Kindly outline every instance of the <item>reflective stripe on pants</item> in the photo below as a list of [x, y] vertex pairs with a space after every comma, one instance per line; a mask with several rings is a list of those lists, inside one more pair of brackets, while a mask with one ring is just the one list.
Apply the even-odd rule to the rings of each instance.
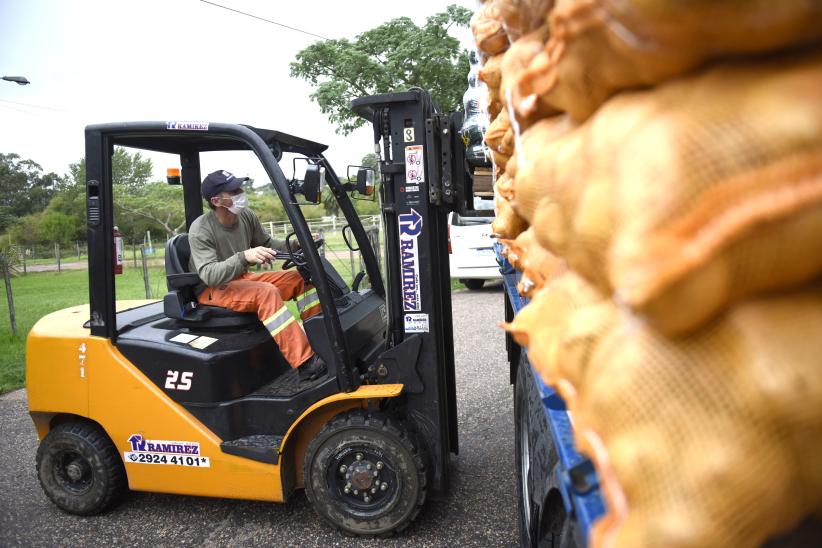
[[295, 320], [291, 313], [284, 304], [273, 316], [263, 321], [264, 325], [269, 331], [273, 337], [275, 336]]
[[316, 288], [308, 286], [312, 288], [300, 295], [295, 299], [302, 318], [304, 320], [320, 312], [320, 303]]
[[[198, 300], [201, 304], [225, 307], [236, 312], [255, 312], [271, 334], [281, 352], [292, 367], [296, 368], [310, 358], [314, 353], [302, 328], [296, 321], [285, 305], [283, 301], [307, 296], [314, 288], [306, 284], [297, 271], [278, 271], [255, 274], [246, 274], [224, 285], [208, 288], [199, 295]], [[301, 308], [301, 317], [305, 319], [319, 312], [319, 307], [311, 304], [311, 310]], [[313, 302], [310, 295], [306, 303]]]

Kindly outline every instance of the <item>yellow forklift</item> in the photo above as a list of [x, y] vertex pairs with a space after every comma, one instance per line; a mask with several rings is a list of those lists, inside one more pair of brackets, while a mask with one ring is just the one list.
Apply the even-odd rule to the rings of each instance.
[[[375, 141], [384, 140], [380, 193], [385, 227], [386, 283], [381, 276], [378, 260], [348, 194], [369, 194], [374, 171], [355, 165], [356, 178], [341, 180], [323, 154], [327, 146], [280, 132], [236, 124], [166, 121], [91, 125], [85, 129], [90, 304], [53, 312], [35, 324], [27, 340], [27, 382], [29, 410], [41, 442], [36, 457], [38, 478], [47, 496], [64, 511], [85, 516], [104, 511], [128, 490], [282, 502], [302, 487], [317, 511], [332, 526], [356, 535], [383, 536], [403, 529], [414, 519], [427, 497], [441, 497], [448, 489], [450, 455], [458, 452], [446, 214], [454, 208], [458, 180], [465, 187], [463, 163], [439, 161], [441, 148], [463, 150], [459, 139], [460, 115], [440, 116], [424, 91], [415, 91], [360, 99], [354, 108], [375, 124]], [[187, 227], [202, 213], [200, 154], [216, 151], [252, 151], [264, 168], [294, 230], [286, 239], [289, 251], [279, 257], [316, 287], [322, 311], [302, 324], [313, 348], [329, 366], [326, 376], [306, 381], [290, 368], [257, 316], [198, 304], [193, 290], [201, 280], [188, 270], [189, 248], [186, 234], [173, 237], [166, 246], [167, 293], [162, 301], [116, 302], [112, 156], [115, 146], [179, 155], [180, 176], [168, 181], [180, 185]], [[346, 220], [345, 242], [362, 254], [364, 269], [349, 286], [319, 252], [300, 206], [318, 203], [327, 184]], [[279, 165], [284, 153], [306, 166], [301, 179], [286, 177]], [[431, 132], [432, 119], [442, 130]]]

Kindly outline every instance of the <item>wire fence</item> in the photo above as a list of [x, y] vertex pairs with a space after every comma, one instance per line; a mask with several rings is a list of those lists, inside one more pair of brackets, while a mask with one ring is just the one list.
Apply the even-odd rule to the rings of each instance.
[[[317, 233], [321, 230], [332, 233], [341, 231], [346, 225], [346, 219], [334, 216], [331, 216], [318, 219], [306, 219], [310, 231]], [[292, 226], [290, 222], [286, 221], [268, 221], [261, 224], [274, 238], [283, 239], [292, 231]], [[371, 227], [379, 227], [380, 223], [380, 215], [360, 216], [361, 224], [367, 229]]]
[[[88, 269], [88, 250], [86, 241], [76, 241], [69, 244], [54, 242], [9, 246], [11, 256], [16, 257], [16, 263], [9, 267], [14, 275], [24, 275], [39, 272]], [[347, 282], [351, 282], [364, 267], [362, 255], [344, 218], [324, 217], [320, 219], [307, 219], [308, 228], [316, 238], [323, 238], [324, 244], [319, 250], [321, 255], [327, 259]], [[140, 239], [125, 240], [123, 247], [123, 269], [142, 269], [148, 277], [149, 267], [163, 266], [165, 255], [165, 239], [147, 236]], [[379, 215], [361, 217], [361, 221], [382, 269], [382, 237]], [[289, 222], [268, 221], [262, 223], [264, 229], [276, 239], [283, 240], [294, 230]], [[280, 265], [254, 267], [260, 270], [277, 269]], [[152, 298], [161, 295], [149, 295], [151, 284], [146, 280], [147, 297]]]
[[82, 261], [87, 259], [87, 245], [85, 241], [78, 240], [69, 244], [56, 242], [46, 242], [34, 244], [27, 244], [23, 246], [15, 246], [20, 257], [20, 261], [29, 265], [44, 264], [56, 264], [58, 261], [63, 262]]
[[[82, 270], [88, 268], [87, 242], [77, 241], [69, 245], [56, 242], [31, 245], [5, 245], [0, 250], [0, 275], [4, 279], [11, 331], [17, 337], [17, 317], [12, 289], [11, 278], [15, 276], [36, 276], [37, 272], [61, 272], [65, 270]], [[165, 239], [153, 242], [148, 236], [141, 241], [124, 242], [122, 250], [122, 272], [128, 280], [125, 286], [131, 286], [132, 298], [137, 298], [134, 292], [144, 293], [146, 299], [161, 299], [166, 292], [165, 267]], [[323, 241], [318, 251], [335, 269], [350, 286], [360, 272], [365, 271], [362, 255], [349, 228], [334, 218], [308, 220], [312, 234]], [[379, 216], [363, 218], [366, 235], [380, 265], [380, 272], [383, 273], [384, 257], [382, 253], [383, 234], [380, 227]], [[291, 232], [291, 226], [284, 223], [267, 222], [262, 224], [274, 238], [283, 239]], [[279, 269], [281, 264], [254, 267], [257, 271]], [[359, 288], [370, 288], [371, 281], [365, 276], [361, 281]], [[143, 288], [138, 289], [133, 285], [141, 280]], [[38, 279], [28, 278], [34, 283]]]

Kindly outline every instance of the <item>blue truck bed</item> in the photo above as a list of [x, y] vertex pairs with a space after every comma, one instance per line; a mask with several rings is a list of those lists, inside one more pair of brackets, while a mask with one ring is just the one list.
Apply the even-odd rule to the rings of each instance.
[[[559, 459], [555, 471], [547, 471], [546, 477], [550, 477], [551, 473], [555, 475], [556, 483], [562, 496], [568, 518], [574, 520], [577, 537], [584, 545], [588, 544], [589, 533], [593, 523], [605, 513], [604, 501], [601, 494], [598, 478], [590, 460], [575, 449], [573, 438], [573, 427], [564, 403], [558, 394], [543, 382], [531, 367], [540, 398]], [[501, 246], [498, 242], [495, 246], [503, 277], [504, 288], [515, 315], [529, 302], [518, 294], [516, 287], [521, 275], [500, 255]]]

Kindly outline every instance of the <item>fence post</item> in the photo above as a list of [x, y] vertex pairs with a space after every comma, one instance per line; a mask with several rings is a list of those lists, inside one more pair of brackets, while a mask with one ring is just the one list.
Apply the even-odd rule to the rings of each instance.
[[144, 283], [146, 299], [151, 299], [151, 294], [150, 290], [149, 277], [146, 258], [145, 253], [145, 247], [141, 245], [140, 250]]
[[381, 261], [381, 251], [379, 239], [379, 231], [378, 227], [372, 226], [367, 231], [368, 239], [375, 255], [377, 260], [379, 270], [383, 269], [382, 268]]
[[13, 333], [16, 337], [17, 333], [16, 321], [12, 290], [10, 280], [10, 275], [7, 253], [0, 253], [0, 268], [2, 268], [3, 272], [10, 317], [10, 322]]
[[77, 257], [79, 262], [81, 258], [80, 246], [79, 241], [76, 240]]
[[60, 246], [59, 242], [55, 242], [55, 254], [57, 262], [57, 268], [58, 272], [61, 272], [61, 263], [60, 250]]
[[26, 257], [27, 248], [23, 248], [22, 258], [23, 270], [24, 275], [27, 274]]
[[323, 240], [323, 243], [318, 250], [321, 257], [325, 258], [326, 254], [326, 245], [324, 241], [325, 240], [325, 232], [323, 228], [319, 228], [318, 233], [318, 238], [322, 240]]
[[134, 242], [132, 246], [133, 250], [133, 263], [135, 270], [137, 267], [137, 247], [135, 243]]

